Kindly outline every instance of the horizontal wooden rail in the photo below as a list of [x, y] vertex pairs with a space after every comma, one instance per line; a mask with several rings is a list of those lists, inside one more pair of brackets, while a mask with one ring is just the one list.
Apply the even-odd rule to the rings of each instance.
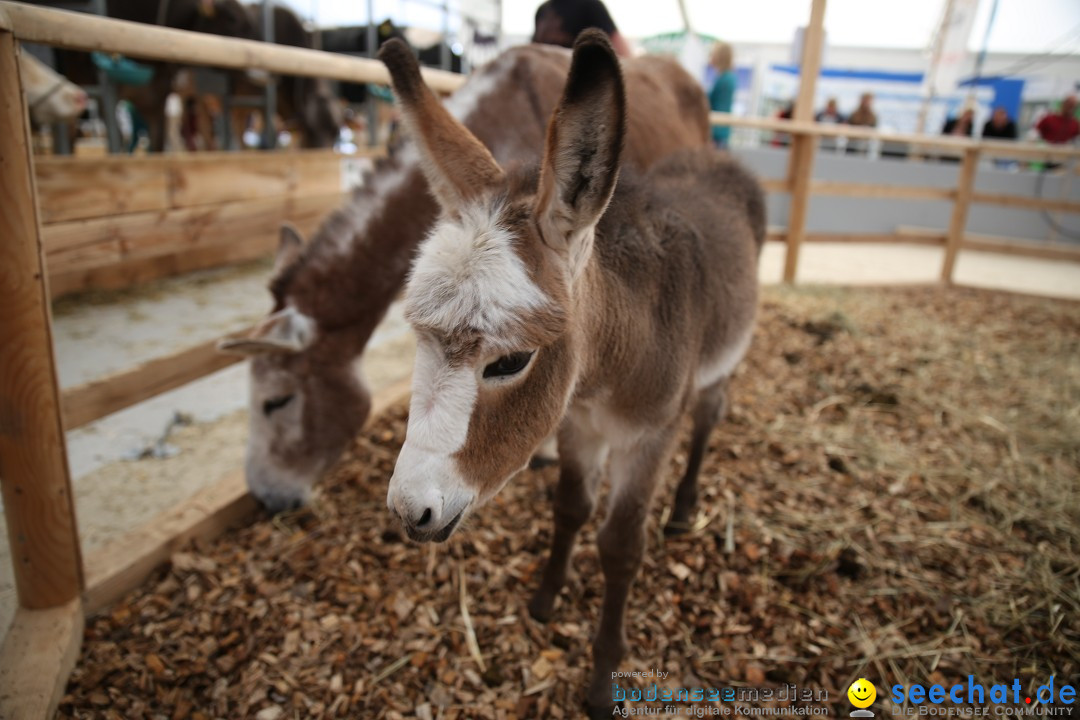
[[[86, 586], [84, 601], [86, 613], [92, 615], [140, 585], [158, 567], [167, 562], [174, 553], [193, 540], [211, 538], [250, 519], [258, 511], [258, 504], [248, 492], [242, 472], [234, 472], [205, 488], [183, 503], [166, 511], [139, 528], [107, 545], [87, 554], [85, 562]], [[409, 397], [412, 377], [407, 377], [374, 392], [369, 422], [381, 416], [388, 408]]]
[[62, 396], [62, 409], [67, 430], [74, 429], [230, 366], [243, 359], [239, 356], [223, 354], [216, 350], [217, 339], [187, 349], [166, 357], [149, 361], [130, 370], [63, 391]]
[[1020, 209], [1057, 211], [1073, 213], [1080, 213], [1080, 203], [1071, 201], [1048, 198], [1020, 196], [1017, 195], [975, 192], [972, 196], [972, 202], [983, 204], [992, 204], [1004, 207]]
[[911, 200], [954, 200], [957, 191], [945, 188], [841, 182], [833, 181], [813, 181], [810, 186], [810, 194], [849, 197], [906, 199]]
[[957, 156], [969, 149], [976, 148], [984, 155], [1001, 158], [1056, 159], [1080, 159], [1080, 149], [1072, 147], [1061, 147], [997, 141], [986, 141], [944, 136], [884, 132], [869, 128], [828, 123], [802, 122], [776, 118], [738, 116], [728, 113], [712, 112], [709, 117], [712, 124], [741, 128], [765, 130], [796, 135], [805, 135], [817, 137], [841, 137], [907, 144], [921, 148], [936, 148], [954, 151]]
[[[0, 5], [0, 28], [12, 32], [17, 39], [76, 50], [118, 53], [138, 58], [190, 65], [202, 65], [243, 70], [260, 69], [279, 74], [326, 78], [349, 82], [389, 84], [389, 75], [382, 63], [375, 60], [269, 43], [173, 29], [79, 13], [3, 1]], [[423, 69], [424, 81], [437, 92], [452, 93], [464, 83], [464, 76], [440, 70]]]

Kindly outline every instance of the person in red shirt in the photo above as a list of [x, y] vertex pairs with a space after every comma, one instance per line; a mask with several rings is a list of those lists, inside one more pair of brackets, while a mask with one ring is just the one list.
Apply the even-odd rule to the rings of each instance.
[[1046, 115], [1037, 123], [1036, 128], [1041, 138], [1050, 144], [1063, 144], [1071, 142], [1080, 135], [1080, 122], [1076, 119], [1077, 99], [1074, 95], [1063, 98], [1059, 113]]

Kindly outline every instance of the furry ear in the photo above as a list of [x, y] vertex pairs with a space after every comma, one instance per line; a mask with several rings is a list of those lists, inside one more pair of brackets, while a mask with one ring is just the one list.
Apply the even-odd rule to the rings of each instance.
[[437, 97], [424, 83], [419, 65], [408, 45], [396, 37], [384, 43], [378, 56], [388, 68], [404, 122], [419, 150], [425, 174], [433, 193], [445, 211], [455, 212], [485, 189], [502, 182], [503, 173], [485, 146], [448, 112]]
[[290, 306], [270, 315], [246, 337], [223, 340], [216, 345], [219, 352], [248, 356], [271, 353], [298, 353], [309, 347], [315, 340], [316, 328], [315, 321]]
[[568, 256], [572, 276], [576, 276], [591, 253], [593, 231], [609, 202], [617, 181], [625, 130], [626, 100], [619, 62], [605, 34], [597, 29], [583, 31], [575, 42], [571, 67], [562, 98], [549, 124], [535, 212], [545, 243]]
[[301, 234], [291, 223], [285, 222], [280, 226], [278, 251], [275, 260], [272, 272], [272, 278], [278, 278], [284, 270], [294, 264], [301, 255], [304, 245], [304, 240]]

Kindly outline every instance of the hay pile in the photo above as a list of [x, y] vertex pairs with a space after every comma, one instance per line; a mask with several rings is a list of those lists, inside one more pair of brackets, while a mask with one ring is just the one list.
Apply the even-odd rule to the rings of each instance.
[[[1080, 310], [1076, 304], [967, 290], [834, 290], [799, 288], [766, 291], [756, 343], [734, 386], [731, 419], [714, 433], [702, 478], [702, 512], [693, 534], [666, 540], [654, 531], [642, 574], [631, 598], [627, 670], [663, 669], [673, 686], [770, 686], [827, 690], [833, 711], [848, 714], [843, 692], [853, 679], [865, 675], [877, 684], [880, 708], [892, 683], [1020, 680], [1030, 690], [1054, 675], [1063, 683], [1080, 676]], [[525, 607], [550, 536], [551, 469], [522, 474], [445, 546], [420, 548], [403, 540], [385, 512], [385, 489], [404, 430], [404, 408], [398, 406], [364, 432], [311, 511], [263, 520], [205, 547], [179, 554], [159, 580], [89, 622], [82, 656], [60, 710], [63, 717], [160, 718], [449, 718], [576, 717], [581, 703], [602, 585], [594, 543], [596, 519], [587, 528], [551, 626], [529, 620]], [[654, 529], [658, 527], [685, 459], [685, 446], [672, 458], [670, 479], [655, 506]]]

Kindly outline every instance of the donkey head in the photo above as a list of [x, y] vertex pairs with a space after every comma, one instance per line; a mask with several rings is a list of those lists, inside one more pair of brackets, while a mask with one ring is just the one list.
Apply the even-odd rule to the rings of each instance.
[[302, 250], [302, 237], [289, 225], [282, 228], [281, 243], [271, 282], [276, 308], [249, 336], [220, 343], [218, 349], [251, 357], [249, 434], [245, 472], [250, 491], [273, 512], [299, 507], [307, 501], [314, 483], [360, 429], [370, 410], [370, 396], [353, 363], [355, 354], [349, 334], [318, 329], [316, 322], [297, 308], [283, 289], [283, 277], [295, 264]]
[[625, 128], [625, 101], [619, 64], [604, 34], [587, 31], [578, 40], [563, 97], [551, 120], [538, 181], [535, 172], [507, 177], [479, 140], [449, 114], [423, 82], [417, 62], [404, 42], [385, 43], [379, 55], [390, 71], [405, 122], [418, 146], [424, 171], [443, 212], [416, 260], [405, 294], [405, 314], [419, 338], [407, 435], [390, 484], [387, 502], [413, 540], [445, 542], [466, 514], [491, 498], [509, 478], [526, 465], [533, 451], [558, 425], [570, 400], [581, 361], [582, 329], [576, 321], [592, 249], [594, 230], [614, 191]]

